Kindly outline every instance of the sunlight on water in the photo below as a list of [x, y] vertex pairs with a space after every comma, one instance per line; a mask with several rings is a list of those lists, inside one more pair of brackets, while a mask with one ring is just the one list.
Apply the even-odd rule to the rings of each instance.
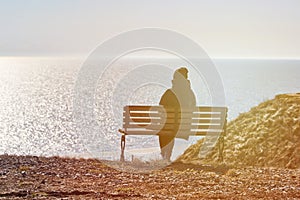
[[72, 91], [76, 73], [79, 68], [79, 64], [73, 61], [63, 62], [59, 60], [32, 58], [16, 59], [10, 58], [1, 60], [0, 67], [1, 72], [0, 79], [1, 84], [0, 93], [0, 122], [0, 131], [1, 135], [0, 148], [0, 153], [19, 154], [46, 155], [64, 155], [72, 153], [81, 152], [84, 147], [77, 143], [78, 136], [74, 135], [75, 131], [72, 121]]
[[[69, 60], [44, 58], [1, 58], [0, 63], [0, 153], [42, 155], [48, 156], [55, 155], [68, 155], [89, 156], [84, 145], [77, 134], [73, 116], [73, 94], [74, 86], [81, 64], [80, 60], [73, 59]], [[215, 62], [223, 80], [226, 96], [226, 101], [229, 108], [229, 120], [237, 117], [239, 113], [247, 111], [253, 106], [267, 99], [271, 99], [278, 93], [300, 92], [300, 61], [252, 61], [242, 60], [236, 61], [228, 60], [224, 61], [219, 60]], [[126, 80], [126, 73], [138, 65], [138, 61], [120, 60], [111, 66], [108, 73], [99, 82], [95, 96], [96, 102], [95, 111], [100, 128], [95, 148], [99, 148], [99, 157], [101, 152], [105, 158], [105, 152], [115, 152], [115, 159], [119, 154], [120, 135], [117, 131], [122, 125], [122, 107], [126, 104], [148, 104], [153, 105], [158, 104], [161, 94], [171, 85], [172, 73], [167, 75], [157, 72], [152, 79], [163, 80], [163, 84], [152, 83], [143, 85], [131, 91], [130, 79]], [[131, 136], [128, 141], [128, 152], [137, 152], [136, 149], [143, 148], [153, 149], [155, 156], [159, 155], [158, 146], [158, 137], [137, 137]], [[198, 103], [202, 105], [210, 105], [210, 97], [205, 81], [191, 75], [191, 83], [196, 94]], [[194, 138], [187, 142], [177, 139], [176, 144], [179, 150], [173, 154], [176, 155], [188, 146], [199, 138]], [[176, 68], [187, 63], [174, 62], [169, 60], [162, 64], [174, 66]], [[126, 92], [131, 92], [130, 98], [122, 99]], [[144, 73], [137, 81], [147, 78], [148, 74]], [[122, 88], [123, 94], [118, 91], [118, 87]], [[133, 72], [132, 76], [137, 77]], [[135, 73], [140, 73], [137, 69]], [[111, 157], [110, 153], [107, 157]]]

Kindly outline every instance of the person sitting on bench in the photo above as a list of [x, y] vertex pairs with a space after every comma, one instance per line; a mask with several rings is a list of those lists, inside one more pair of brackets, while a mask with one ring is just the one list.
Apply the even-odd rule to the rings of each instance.
[[[177, 122], [173, 127], [171, 134], [164, 133], [164, 127], [159, 134], [159, 140], [161, 151], [162, 158], [170, 161], [174, 144], [174, 139], [178, 131], [180, 125], [181, 113], [180, 114], [181, 109], [192, 109], [196, 107], [196, 101], [194, 93], [191, 88], [190, 83], [188, 79], [188, 69], [184, 67], [181, 67], [174, 72], [172, 83], [172, 88], [166, 90], [162, 96], [159, 103], [161, 105], [166, 109], [172, 109], [176, 110]], [[174, 119], [174, 115], [172, 116], [167, 111], [167, 119]]]

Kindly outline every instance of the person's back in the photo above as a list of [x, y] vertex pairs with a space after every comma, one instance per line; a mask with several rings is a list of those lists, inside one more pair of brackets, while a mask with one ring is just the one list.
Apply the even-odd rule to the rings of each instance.
[[[167, 90], [162, 96], [159, 104], [163, 106], [167, 109], [172, 109], [178, 113], [176, 114], [177, 118], [177, 123], [175, 124], [171, 134], [167, 134], [162, 131], [159, 135], [159, 139], [162, 157], [165, 159], [170, 160], [171, 155], [174, 144], [174, 139], [178, 131], [180, 124], [181, 120], [181, 109], [193, 109], [196, 105], [195, 96], [190, 86], [190, 83], [187, 77], [188, 70], [185, 68], [180, 68], [175, 71], [172, 82], [172, 88]], [[167, 113], [167, 120], [173, 118], [174, 116]]]

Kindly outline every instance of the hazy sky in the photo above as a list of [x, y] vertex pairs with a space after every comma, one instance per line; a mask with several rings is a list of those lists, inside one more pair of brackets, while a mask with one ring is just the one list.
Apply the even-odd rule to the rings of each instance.
[[99, 44], [105, 40], [121, 32], [144, 27], [157, 27], [170, 29], [181, 33], [191, 38], [203, 47], [211, 57], [285, 57], [300, 58], [300, 0], [237, 0], [177, 1], [157, 0], [145, 1], [141, 0], [127, 1], [65, 0], [0, 0], [0, 56], [43, 56], [86, 55]]

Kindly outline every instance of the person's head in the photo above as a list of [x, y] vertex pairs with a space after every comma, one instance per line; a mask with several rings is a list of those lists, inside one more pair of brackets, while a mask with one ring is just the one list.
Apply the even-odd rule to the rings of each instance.
[[182, 67], [178, 69], [174, 72], [173, 79], [176, 79], [180, 78], [178, 79], [183, 78], [188, 79], [188, 69], [184, 67]]

